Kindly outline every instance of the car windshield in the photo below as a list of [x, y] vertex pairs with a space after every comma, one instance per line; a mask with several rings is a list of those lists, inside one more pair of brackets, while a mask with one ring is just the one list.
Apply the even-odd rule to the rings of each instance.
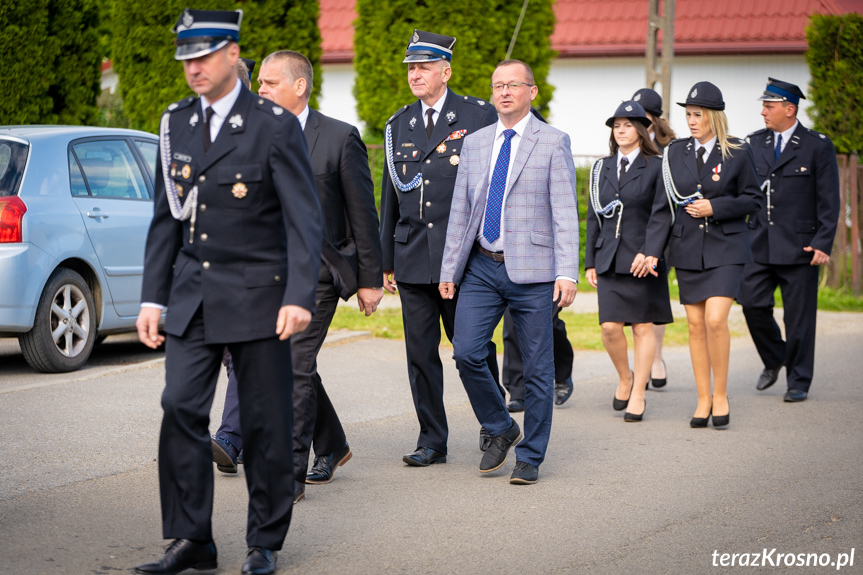
[[28, 145], [15, 141], [0, 138], [0, 197], [17, 195], [18, 191], [23, 175], [29, 149]]

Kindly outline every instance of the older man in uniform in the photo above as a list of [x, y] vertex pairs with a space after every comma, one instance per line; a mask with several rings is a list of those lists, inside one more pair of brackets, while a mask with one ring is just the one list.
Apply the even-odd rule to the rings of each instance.
[[[439, 354], [441, 319], [448, 339], [452, 340], [456, 301], [441, 299], [438, 288], [451, 201], [461, 146], [465, 136], [495, 122], [498, 117], [493, 107], [483, 100], [455, 93], [446, 86], [452, 74], [451, 63], [455, 38], [415, 29], [409, 42], [403, 63], [407, 63], [410, 88], [417, 101], [400, 109], [387, 122], [385, 143], [387, 156], [382, 185], [381, 216], [381, 237], [384, 271], [383, 286], [391, 293], [395, 293], [397, 281], [402, 306], [409, 379], [420, 428], [416, 450], [404, 456], [403, 461], [409, 465], [422, 467], [446, 461], [448, 431], [443, 400], [443, 369]], [[497, 375], [495, 345], [489, 341], [487, 361]]]
[[[765, 128], [749, 135], [756, 162], [757, 172], [766, 196], [764, 206], [749, 223], [754, 262], [746, 264], [738, 300], [742, 307], [751, 335], [765, 367], [756, 384], [758, 390], [765, 390], [775, 383], [781, 366], [786, 366], [787, 390], [783, 398], [787, 402], [800, 402], [807, 398], [814, 371], [815, 334], [817, 309], [818, 266], [828, 263], [838, 222], [840, 200], [838, 171], [834, 147], [828, 137], [805, 127], [798, 121], [799, 100], [806, 97], [798, 86], [768, 77], [768, 84], [761, 98]], [[785, 341], [773, 316], [774, 294], [777, 284], [781, 291], [784, 309]]]
[[[275, 571], [275, 552], [282, 547], [290, 522], [292, 509], [292, 379], [290, 335], [303, 330], [311, 321], [321, 254], [321, 213], [305, 140], [296, 117], [271, 101], [251, 95], [236, 76], [241, 12], [186, 10], [177, 22], [176, 60], [182, 60], [188, 86], [199, 95], [170, 105], [161, 122], [154, 213], [146, 245], [142, 306], [137, 323], [140, 340], [153, 349], [166, 342], [166, 385], [161, 399], [164, 412], [159, 445], [159, 474], [164, 538], [175, 539], [161, 559], [136, 567], [138, 573], [174, 574], [189, 568], [216, 569], [217, 554], [212, 535], [213, 474], [208, 423], [222, 355], [226, 346], [232, 356], [240, 384], [238, 389], [249, 499], [246, 541], [249, 549], [242, 573], [267, 574]], [[158, 334], [158, 321], [166, 307], [165, 337]]]

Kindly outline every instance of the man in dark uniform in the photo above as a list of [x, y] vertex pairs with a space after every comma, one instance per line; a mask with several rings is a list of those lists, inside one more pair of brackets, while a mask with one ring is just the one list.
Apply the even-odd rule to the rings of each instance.
[[[221, 359], [226, 346], [232, 355], [240, 385], [238, 389], [249, 499], [246, 541], [249, 549], [242, 573], [266, 574], [275, 571], [275, 551], [281, 549], [290, 523], [292, 507], [292, 375], [289, 335], [302, 331], [311, 321], [321, 253], [321, 215], [306, 144], [297, 117], [271, 101], [251, 95], [236, 76], [241, 12], [186, 10], [177, 23], [176, 60], [182, 60], [188, 86], [199, 95], [170, 105], [161, 122], [154, 213], [146, 245], [141, 311], [137, 323], [139, 339], [153, 349], [166, 342], [166, 384], [162, 397], [163, 417], [159, 448], [159, 474], [164, 538], [175, 539], [161, 559], [136, 567], [136, 573], [177, 573], [187, 568], [216, 569], [217, 554], [212, 536], [213, 468], [208, 423]], [[158, 334], [158, 322], [166, 307], [165, 337]]]
[[[347, 462], [352, 455], [340, 420], [323, 386], [317, 367], [317, 356], [323, 344], [340, 297], [346, 300], [356, 292], [358, 306], [367, 316], [372, 314], [383, 296], [380, 240], [378, 234], [378, 218], [366, 148], [356, 128], [309, 108], [308, 104], [312, 89], [313, 71], [311, 62], [299, 52], [286, 50], [272, 53], [264, 59], [258, 77], [260, 88], [257, 94], [271, 100], [297, 116], [303, 129], [315, 176], [323, 218], [324, 243], [316, 296], [317, 311], [308, 329], [291, 337], [294, 375], [294, 502], [304, 499], [305, 483], [318, 484], [331, 482], [335, 468]], [[230, 369], [222, 424], [213, 439], [213, 455], [219, 471], [237, 473], [237, 456], [243, 445], [237, 401], [237, 377]], [[316, 456], [312, 472], [307, 475], [309, 455], [313, 443]]]
[[[827, 136], [806, 128], [797, 119], [799, 100], [806, 97], [797, 85], [769, 78], [767, 87], [759, 100], [763, 101], [762, 112], [766, 127], [749, 135], [756, 162], [757, 172], [765, 194], [765, 204], [750, 222], [754, 262], [746, 264], [738, 300], [742, 306], [751, 335], [765, 367], [756, 384], [757, 390], [764, 390], [774, 384], [781, 366], [786, 366], [787, 390], [784, 396], [785, 402], [800, 402], [806, 399], [813, 375], [818, 281], [818, 267], [829, 261], [838, 221], [840, 199], [838, 171], [834, 147]], [[784, 309], [785, 341], [773, 316], [774, 294], [777, 284], [781, 291]]]
[[[452, 72], [450, 65], [455, 38], [422, 31], [414, 30], [403, 62], [408, 64], [408, 82], [417, 101], [400, 109], [387, 122], [385, 145], [387, 156], [382, 185], [381, 216], [381, 237], [384, 271], [383, 286], [391, 293], [395, 293], [397, 280], [402, 307], [409, 378], [420, 429], [416, 450], [404, 456], [403, 461], [409, 465], [422, 467], [446, 461], [448, 431], [443, 400], [443, 369], [439, 354], [441, 319], [448, 339], [452, 339], [456, 300], [442, 300], [438, 288], [451, 201], [461, 146], [465, 136], [498, 121], [494, 107], [480, 99], [456, 94], [446, 86]], [[488, 361], [493, 373], [497, 375], [496, 348], [490, 341]]]

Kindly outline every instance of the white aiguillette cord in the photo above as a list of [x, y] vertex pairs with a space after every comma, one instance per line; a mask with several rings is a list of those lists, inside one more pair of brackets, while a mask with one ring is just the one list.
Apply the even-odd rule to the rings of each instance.
[[407, 185], [403, 183], [398, 176], [393, 161], [393, 150], [392, 131], [391, 124], [388, 123], [386, 127], [385, 140], [385, 148], [386, 160], [388, 167], [388, 172], [394, 187], [402, 192], [408, 192], [419, 187], [421, 188], [419, 201], [420, 213], [420, 219], [422, 219], [423, 207], [423, 199], [422, 176], [421, 170]]
[[678, 193], [671, 174], [669, 159], [671, 144], [669, 144], [665, 151], [662, 161], [662, 173], [666, 192], [672, 216], [672, 224], [674, 224], [676, 217], [676, 205], [688, 205], [697, 199], [702, 199], [703, 195], [698, 191], [688, 196], [682, 196]]
[[591, 170], [589, 197], [600, 227], [601, 228], [603, 223], [601, 217], [608, 218], [613, 217], [615, 209], [619, 206], [618, 216], [615, 234], [615, 238], [619, 237], [622, 214], [625, 205], [617, 198], [604, 207], [601, 207], [599, 196], [599, 182], [601, 171], [602, 160], [598, 160], [593, 166]]
[[198, 185], [192, 187], [185, 202], [181, 202], [176, 185], [170, 176], [169, 167], [171, 160], [170, 138], [169, 137], [170, 131], [169, 127], [170, 113], [166, 112], [162, 116], [160, 124], [160, 145], [162, 165], [162, 173], [169, 205], [173, 217], [180, 221], [190, 220], [190, 226], [189, 243], [193, 243], [197, 207]]

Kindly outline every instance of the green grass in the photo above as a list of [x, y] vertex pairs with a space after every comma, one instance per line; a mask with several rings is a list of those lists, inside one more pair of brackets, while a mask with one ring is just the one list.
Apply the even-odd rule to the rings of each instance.
[[[398, 340], [404, 338], [401, 310], [397, 308], [389, 308], [381, 309], [368, 318], [356, 308], [341, 305], [337, 310], [330, 329], [345, 329], [355, 331], [369, 331], [373, 337]], [[575, 351], [600, 351], [604, 349], [601, 339], [597, 313], [572, 313], [564, 311], [560, 316], [566, 324], [568, 337]], [[677, 318], [675, 323], [667, 325], [664, 346], [688, 346], [688, 330], [685, 318]], [[494, 332], [493, 340], [502, 352], [502, 322]], [[741, 331], [732, 328], [732, 337], [743, 335]], [[625, 329], [630, 346], [632, 345], [631, 333], [630, 329]], [[442, 345], [448, 346], [449, 342], [442, 336]]]

